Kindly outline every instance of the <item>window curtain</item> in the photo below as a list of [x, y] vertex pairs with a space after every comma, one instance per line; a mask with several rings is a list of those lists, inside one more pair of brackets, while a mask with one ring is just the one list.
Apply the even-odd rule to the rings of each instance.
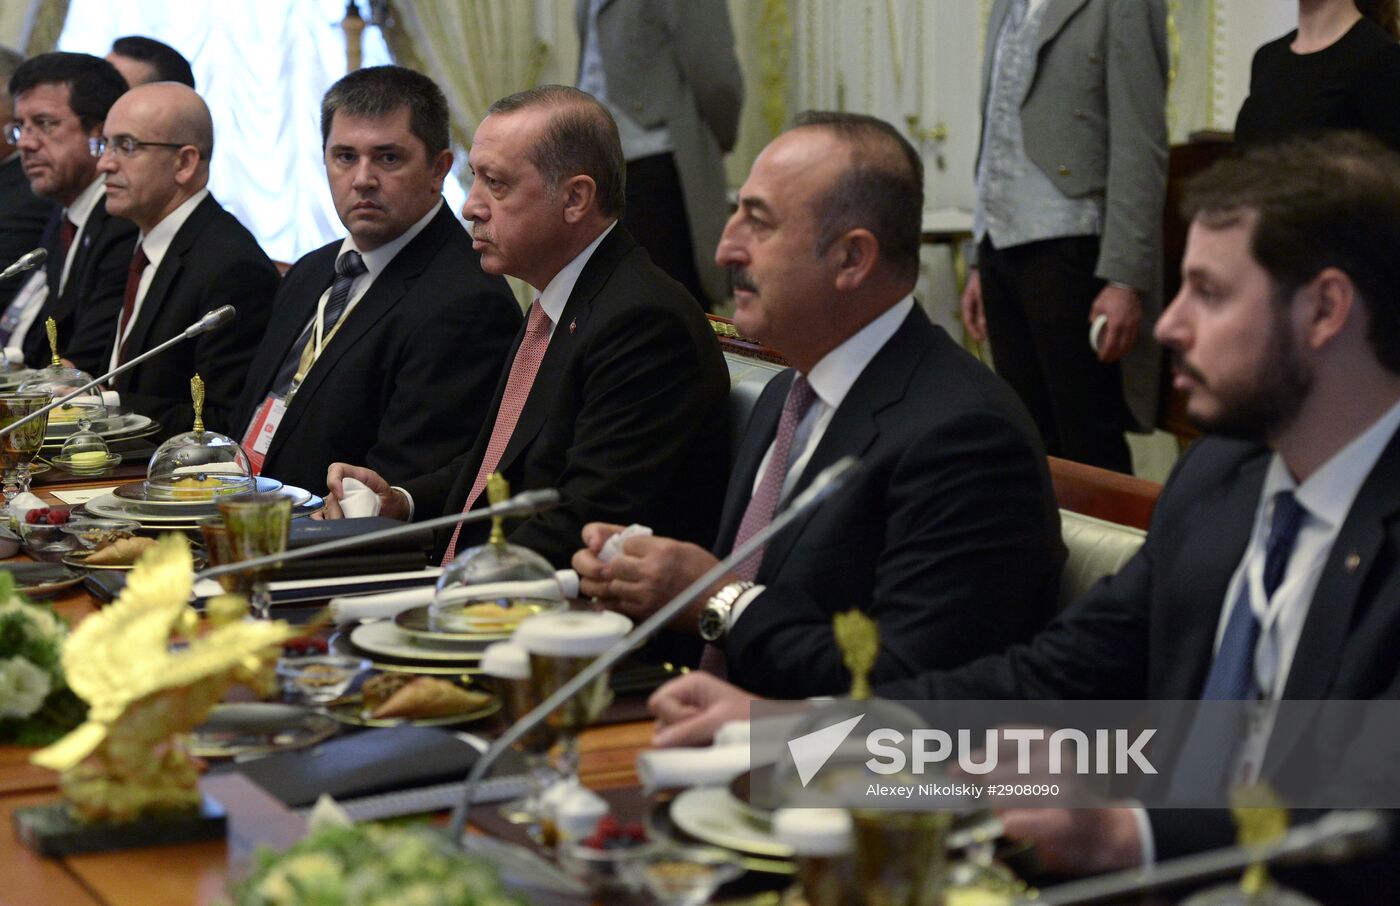
[[536, 85], [550, 49], [537, 35], [535, 4], [511, 0], [444, 0], [429, 3], [408, 1], [392, 5], [392, 14], [384, 27], [384, 37], [397, 62], [431, 76], [441, 87], [449, 102], [454, 139], [464, 148], [469, 146], [472, 132], [492, 101], [509, 94]]
[[0, 44], [19, 50], [29, 56], [55, 50], [69, 7], [69, 0], [6, 0], [0, 4]]

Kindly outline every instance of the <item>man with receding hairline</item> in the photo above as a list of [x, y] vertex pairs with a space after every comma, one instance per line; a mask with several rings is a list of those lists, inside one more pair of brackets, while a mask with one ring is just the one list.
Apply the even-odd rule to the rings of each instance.
[[768, 383], [750, 419], [724, 503], [717, 544], [704, 547], [656, 535], [625, 540], [620, 554], [605, 563], [599, 553], [621, 525], [589, 524], [573, 561], [583, 592], [636, 620], [647, 617], [764, 527], [825, 468], [849, 454], [863, 460], [848, 486], [697, 597], [670, 628], [708, 642], [701, 664], [751, 690], [791, 697], [841, 693], [851, 687], [831, 625], [834, 614], [855, 608], [867, 613], [880, 627], [881, 653], [871, 680], [891, 679], [993, 653], [1030, 636], [1052, 613], [1064, 553], [1044, 455], [1029, 416], [1009, 388], [929, 321], [912, 296], [918, 273], [923, 174], [917, 152], [888, 122], [857, 114], [808, 112], [761, 152], [740, 191], [738, 208], [725, 227], [715, 258], [732, 275], [739, 331], [781, 352], [794, 367]]
[[101, 136], [92, 142], [100, 173], [106, 174], [106, 209], [137, 224], [140, 230], [104, 370], [112, 369], [177, 335], [203, 315], [224, 305], [234, 305], [238, 313], [232, 322], [172, 348], [114, 379], [113, 387], [131, 410], [158, 420], [166, 436], [191, 429], [193, 418], [188, 389], [191, 376], [199, 372], [206, 386], [204, 421], [211, 430], [233, 433], [232, 411], [244, 382], [248, 365], [266, 326], [278, 280], [276, 269], [246, 228], [214, 199], [207, 188], [214, 138], [210, 111], [195, 90], [172, 81], [133, 87], [112, 106]]
[[[495, 101], [474, 134], [469, 160], [475, 178], [462, 215], [472, 222], [473, 244], [487, 273], [516, 275], [537, 294], [473, 449], [438, 471], [392, 488], [376, 471], [337, 463], [329, 470], [327, 510], [336, 516], [345, 476], [363, 481], [379, 496], [385, 516], [426, 518], [484, 505], [486, 476], [501, 471], [515, 490], [558, 487], [564, 500], [558, 509], [528, 517], [509, 531], [511, 541], [535, 550], [558, 567], [567, 565], [584, 523], [591, 519], [643, 523], [698, 542], [712, 538], [725, 477], [727, 374], [714, 333], [684, 288], [659, 270], [618, 221], [624, 206], [624, 164], [616, 126], [607, 111], [586, 92], [548, 85]], [[483, 523], [439, 535], [438, 550], [446, 561], [487, 537]]]

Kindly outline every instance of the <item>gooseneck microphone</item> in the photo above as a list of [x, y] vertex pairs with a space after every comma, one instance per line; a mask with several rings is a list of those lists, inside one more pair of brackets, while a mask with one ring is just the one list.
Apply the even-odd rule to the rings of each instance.
[[698, 578], [629, 633], [511, 726], [476, 760], [466, 780], [462, 797], [452, 814], [449, 835], [454, 844], [460, 845], [470, 807], [478, 785], [488, 770], [513, 743], [545, 720], [569, 699], [640, 644], [650, 639], [694, 599], [767, 543], [768, 539], [839, 489], [850, 477], [859, 465], [856, 456], [846, 456], [816, 475], [810, 486], [795, 498], [782, 514]]
[[32, 269], [44, 263], [48, 256], [47, 249], [40, 247], [28, 252], [0, 272], [0, 282]]
[[224, 325], [234, 318], [236, 311], [233, 306], [225, 305], [206, 314], [179, 334], [109, 371], [63, 397], [1, 428], [0, 438], [8, 434], [38, 417], [81, 396], [94, 387], [132, 368], [150, 358], [181, 342]]

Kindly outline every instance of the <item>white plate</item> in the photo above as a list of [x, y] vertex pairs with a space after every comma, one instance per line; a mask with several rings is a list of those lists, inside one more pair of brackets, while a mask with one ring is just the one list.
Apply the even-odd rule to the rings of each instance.
[[[217, 514], [216, 504], [207, 503], [207, 509], [186, 509], [173, 512], [152, 512], [144, 504], [124, 499], [109, 493], [88, 501], [83, 506], [94, 516], [134, 520], [145, 526], [176, 529], [181, 528], [197, 528], [200, 519]], [[293, 517], [306, 514], [320, 508], [324, 503], [323, 499], [302, 488], [284, 486], [280, 492], [293, 498]]]
[[349, 639], [355, 646], [371, 653], [397, 658], [469, 665], [480, 661], [481, 651], [429, 647], [415, 643], [411, 637], [405, 635], [391, 620], [362, 623], [350, 632]]
[[[104, 438], [121, 436], [142, 431], [156, 423], [149, 417], [134, 413], [118, 414], [92, 420], [92, 430]], [[50, 422], [46, 430], [46, 438], [57, 438], [66, 437], [76, 432], [80, 427], [77, 419], [69, 422]]]
[[677, 795], [670, 805], [670, 818], [676, 827], [698, 840], [744, 853], [775, 858], [792, 858], [793, 850], [780, 842], [749, 815], [726, 787], [699, 787], [686, 790]]

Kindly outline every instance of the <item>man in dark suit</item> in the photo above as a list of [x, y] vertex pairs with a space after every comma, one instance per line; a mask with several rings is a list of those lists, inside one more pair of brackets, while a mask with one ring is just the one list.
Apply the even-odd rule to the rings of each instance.
[[79, 368], [95, 375], [104, 372], [121, 306], [137, 230], [130, 221], [109, 215], [104, 204], [103, 178], [96, 170], [97, 161], [90, 152], [88, 140], [100, 137], [107, 112], [128, 86], [108, 62], [86, 54], [56, 52], [33, 57], [18, 68], [9, 85], [16, 108], [10, 138], [19, 147], [21, 163], [34, 194], [60, 205], [47, 226], [44, 243], [49, 252], [43, 285], [31, 280], [8, 308], [3, 319], [4, 345], [22, 348], [24, 361], [31, 367], [48, 366], [51, 356], [43, 325], [50, 316], [57, 322], [60, 354]]
[[[1161, 495], [1146, 543], [1121, 572], [1097, 585], [1029, 644], [966, 666], [876, 687], [887, 698], [958, 700], [1007, 699], [1379, 699], [1400, 694], [1400, 567], [1394, 554], [1400, 543], [1400, 296], [1400, 156], [1361, 136], [1338, 135], [1251, 151], [1245, 158], [1219, 163], [1189, 188], [1185, 209], [1193, 218], [1182, 268], [1183, 288], [1157, 324], [1156, 335], [1175, 355], [1175, 386], [1189, 395], [1188, 414], [1208, 432], [1181, 460]], [[1009, 835], [1032, 841], [1047, 866], [1075, 874], [1111, 870], [1231, 842], [1234, 835], [1227, 813], [1203, 809], [1147, 811], [1123, 808], [1012, 810], [1003, 816]], [[652, 703], [668, 726], [658, 743], [696, 742], [748, 706], [743, 692], [701, 677], [664, 687]], [[1392, 844], [1386, 881], [1377, 883], [1370, 863], [1328, 875], [1315, 871], [1292, 879], [1329, 903], [1377, 902], [1394, 891], [1400, 859]], [[1248, 779], [1247, 751], [1263, 752], [1253, 764], [1286, 766], [1288, 739], [1263, 735], [1225, 750], [1204, 750]], [[1306, 750], [1338, 742], [1319, 736], [1301, 743]], [[1183, 759], [1201, 755], [1187, 744]]]
[[[439, 88], [423, 74], [388, 65], [360, 70], [335, 83], [322, 101], [322, 127], [327, 175], [335, 205], [349, 236], [304, 256], [287, 274], [274, 305], [275, 318], [249, 370], [237, 425], [245, 446], [268, 476], [316, 490], [323, 488], [328, 465], [336, 461], [362, 462], [397, 483], [442, 466], [469, 447], [480, 429], [508, 346], [520, 322], [519, 307], [503, 279], [484, 274], [466, 233], [441, 198], [442, 183], [451, 167], [447, 103]], [[339, 261], [361, 260], [363, 273], [338, 277]]]
[[771, 540], [763, 551], [699, 597], [674, 628], [699, 634], [712, 645], [705, 664], [725, 655], [728, 675], [746, 688], [788, 697], [841, 693], [851, 685], [833, 636], [832, 615], [857, 607], [878, 621], [884, 645], [872, 677], [889, 680], [938, 666], [953, 666], [1029, 638], [1052, 614], [1064, 551], [1044, 454], [1028, 415], [1008, 388], [929, 321], [911, 297], [917, 276], [923, 168], [914, 149], [886, 122], [859, 115], [810, 113], [768, 146], [755, 162], [718, 247], [717, 261], [732, 272], [738, 329], [783, 353], [794, 366], [766, 387], [745, 435], [728, 492], [715, 551], [655, 536], [631, 539], [609, 564], [598, 557], [604, 543], [620, 526], [593, 525], [584, 530], [587, 547], [574, 558], [583, 590], [637, 620], [648, 615], [772, 519], [777, 504], [803, 490], [821, 470], [847, 454], [863, 459], [852, 486]]
[[[328, 474], [330, 515], [337, 515], [343, 475], [363, 480], [379, 495], [385, 515], [428, 517], [482, 505], [486, 476], [499, 470], [516, 490], [558, 488], [564, 497], [561, 507], [527, 518], [509, 533], [511, 541], [537, 551], [557, 566], [566, 565], [589, 518], [646, 522], [697, 541], [714, 533], [725, 477], [727, 373], [716, 340], [696, 304], [680, 286], [657, 269], [617, 221], [622, 212], [624, 168], [616, 127], [604, 108], [583, 91], [547, 85], [496, 101], [475, 133], [469, 159], [475, 178], [463, 214], [473, 222], [473, 238], [487, 272], [517, 275], [538, 293], [473, 450], [444, 468], [393, 489], [374, 471], [337, 464]], [[487, 536], [483, 524], [438, 539], [446, 560]]]
[[238, 311], [232, 322], [160, 353], [114, 379], [113, 388], [131, 410], [158, 420], [166, 437], [190, 429], [194, 420], [188, 382], [198, 372], [207, 388], [202, 418], [209, 429], [225, 433], [233, 432], [232, 410], [246, 380], [247, 367], [266, 326], [278, 279], [277, 271], [248, 230], [223, 208], [206, 189], [214, 140], [212, 120], [205, 102], [190, 88], [170, 81], [132, 88], [114, 104], [104, 125], [98, 169], [105, 177], [107, 211], [136, 223], [140, 229], [108, 358], [101, 370], [108, 371], [181, 333], [204, 314], [228, 304]]
[[194, 89], [196, 85], [190, 64], [186, 58], [173, 47], [149, 37], [140, 35], [130, 35], [116, 38], [105, 59], [116, 67], [131, 87], [154, 82], [176, 82]]
[[[7, 135], [0, 134], [0, 268], [6, 267], [39, 244], [53, 208], [51, 203], [34, 195], [30, 188], [14, 143], [10, 142]], [[24, 60], [22, 54], [0, 45], [0, 124], [8, 124], [14, 119], [14, 106], [7, 83]], [[8, 306], [17, 291], [30, 275], [18, 275], [0, 283], [0, 311]]]

